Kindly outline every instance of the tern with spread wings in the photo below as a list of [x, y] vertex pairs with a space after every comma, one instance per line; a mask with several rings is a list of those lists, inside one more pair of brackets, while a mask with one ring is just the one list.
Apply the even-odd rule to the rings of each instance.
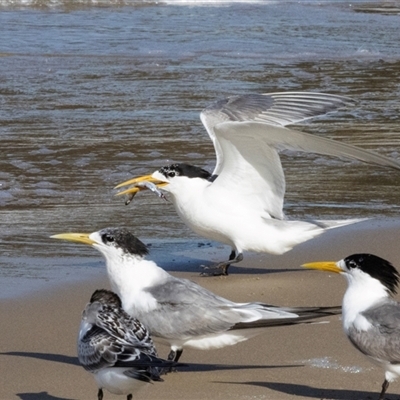
[[232, 250], [229, 259], [217, 265], [216, 274], [227, 275], [229, 264], [242, 261], [244, 250], [274, 254], [283, 254], [295, 246], [319, 235], [328, 229], [361, 221], [357, 219], [348, 220], [310, 221], [288, 220], [283, 211], [285, 188], [285, 179], [279, 155], [280, 150], [291, 150], [354, 159], [373, 164], [400, 169], [400, 164], [396, 161], [360, 148], [318, 136], [286, 128], [286, 126], [333, 111], [350, 103], [350, 99], [330, 94], [298, 92], [262, 94], [254, 94], [230, 97], [216, 102], [201, 112], [201, 119], [214, 145], [216, 156], [216, 165], [212, 174], [200, 168], [187, 164], [174, 164], [163, 167], [152, 174], [129, 180], [116, 186], [118, 188], [129, 185], [134, 186], [117, 193], [134, 195], [141, 190], [147, 188], [159, 193], [158, 189], [168, 192], [178, 214], [186, 225], [199, 235], [231, 246]]

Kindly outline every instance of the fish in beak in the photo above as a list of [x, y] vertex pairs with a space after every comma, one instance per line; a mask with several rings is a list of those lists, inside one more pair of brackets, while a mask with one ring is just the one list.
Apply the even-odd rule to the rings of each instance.
[[130, 185], [132, 187], [119, 192], [115, 195], [119, 196], [124, 195], [129, 195], [128, 199], [125, 203], [126, 205], [130, 203], [135, 195], [140, 191], [147, 189], [155, 193], [161, 198], [166, 199], [165, 195], [158, 189], [164, 186], [168, 185], [168, 182], [164, 182], [159, 180], [155, 178], [151, 175], [144, 175], [146, 176], [137, 177], [121, 183], [117, 185], [114, 189], [118, 189], [124, 186]]

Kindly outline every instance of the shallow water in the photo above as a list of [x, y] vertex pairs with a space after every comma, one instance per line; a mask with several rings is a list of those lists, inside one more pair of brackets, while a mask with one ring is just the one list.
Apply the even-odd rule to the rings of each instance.
[[[1, 146], [0, 169], [0, 277], [0, 297], [18, 295], [29, 288], [77, 277], [101, 264], [94, 250], [50, 240], [48, 235], [68, 231], [93, 231], [108, 226], [124, 225], [160, 249], [168, 243], [209, 243], [190, 232], [177, 218], [171, 206], [150, 193], [140, 195], [128, 206], [114, 195], [113, 186], [132, 176], [150, 172], [173, 161], [187, 161], [212, 170], [214, 162], [213, 148], [199, 120], [199, 112], [212, 101], [233, 94], [296, 90], [321, 91], [350, 96], [356, 100], [355, 106], [302, 125], [299, 129], [361, 146], [394, 158], [399, 158], [400, 140], [399, 102], [400, 82], [400, 49], [399, 10], [394, 2], [227, 2], [202, 2], [76, 1], [73, 5], [68, 0], [0, 0], [0, 130]], [[289, 216], [312, 218], [397, 217], [399, 211], [398, 190], [400, 174], [395, 171], [346, 161], [308, 155], [286, 154], [283, 158], [287, 180], [286, 212]], [[79, 265], [71, 275], [70, 263]]]

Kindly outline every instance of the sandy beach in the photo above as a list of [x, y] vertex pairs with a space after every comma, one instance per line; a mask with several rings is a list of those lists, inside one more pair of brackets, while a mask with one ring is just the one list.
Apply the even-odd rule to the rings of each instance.
[[[213, 351], [184, 350], [181, 361], [187, 363], [187, 367], [176, 373], [168, 374], [162, 382], [150, 385], [133, 395], [137, 399], [377, 399], [383, 379], [383, 370], [374, 366], [353, 348], [343, 333], [340, 318], [336, 316], [326, 319], [329, 323], [272, 328], [257, 337], [235, 346]], [[97, 399], [97, 388], [91, 375], [79, 366], [76, 355], [76, 338], [82, 310], [95, 289], [109, 287], [105, 270], [99, 270], [98, 280], [50, 289], [37, 295], [0, 302], [2, 328], [0, 357], [2, 382], [0, 389], [0, 399], [47, 400]], [[392, 261], [397, 268], [399, 221], [379, 221], [375, 220], [327, 233], [321, 237], [300, 246], [282, 256], [248, 255], [239, 267], [232, 267], [232, 273], [229, 277], [200, 278], [197, 272], [182, 272], [174, 274], [197, 282], [222, 296], [241, 302], [261, 301], [277, 305], [296, 306], [340, 305], [346, 285], [345, 279], [337, 275], [300, 269], [300, 265], [306, 261], [336, 260], [357, 252], [370, 252]], [[398, 399], [400, 381], [389, 386], [387, 399]], [[160, 355], [166, 357], [169, 349], [156, 341]], [[105, 399], [125, 398], [105, 392]], [[99, 257], [94, 250], [93, 257]]]
[[[259, 301], [280, 306], [340, 306], [346, 286], [344, 277], [300, 268], [304, 262], [341, 259], [357, 252], [370, 252], [389, 260], [400, 270], [400, 222], [399, 203], [400, 171], [349, 160], [291, 151], [281, 153], [286, 187], [284, 212], [293, 219], [345, 219], [377, 216], [381, 218], [327, 232], [281, 256], [248, 253], [238, 266], [232, 266], [228, 277], [200, 278], [200, 264], [227, 259], [230, 249], [197, 237], [181, 222], [171, 202], [166, 202], [151, 193], [143, 194], [126, 207], [114, 186], [133, 177], [151, 173], [166, 164], [188, 162], [212, 172], [216, 164], [214, 147], [199, 117], [202, 110], [229, 96], [283, 92], [319, 92], [348, 97], [347, 106], [290, 128], [373, 151], [400, 162], [400, 56], [399, 1], [359, 0], [355, 1], [169, 0], [0, 0], [1, 26], [0, 57], [0, 129], [1, 143], [0, 172], [0, 363], [0, 400], [98, 400], [95, 379], [78, 364], [76, 345], [81, 313], [95, 289], [109, 288], [103, 259], [96, 250], [48, 238], [60, 232], [89, 232], [122, 224], [150, 246], [150, 255], [174, 275], [190, 279], [220, 295], [239, 302]], [[133, 394], [136, 400], [149, 400], [366, 399], [377, 400], [385, 374], [350, 345], [342, 330], [340, 316], [326, 318], [327, 323], [270, 328], [260, 335], [238, 345], [208, 352], [185, 349], [180, 360], [188, 366]], [[390, 385], [385, 399], [400, 398], [400, 379]], [[155, 340], [160, 356], [166, 357], [170, 349]], [[104, 400], [127, 399], [104, 391]], [[237, 199], [236, 192], [228, 197], [232, 203]]]

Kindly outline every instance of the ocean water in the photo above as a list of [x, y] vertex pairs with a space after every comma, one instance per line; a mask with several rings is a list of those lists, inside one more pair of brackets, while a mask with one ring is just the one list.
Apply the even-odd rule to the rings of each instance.
[[[0, 0], [0, 298], [16, 296], [68, 280], [96, 274], [103, 263], [95, 250], [48, 239], [51, 234], [70, 231], [89, 232], [109, 226], [126, 226], [147, 243], [152, 243], [156, 257], [162, 258], [165, 251], [172, 252], [172, 260], [181, 260], [182, 269], [194, 250], [197, 258], [209, 259], [219, 248], [190, 232], [177, 217], [172, 206], [150, 193], [141, 194], [127, 207], [115, 194], [114, 185], [132, 176], [152, 172], [167, 163], [185, 161], [213, 170], [215, 152], [199, 119], [199, 112], [213, 101], [235, 94], [281, 91], [320, 91], [351, 96], [355, 101], [355, 106], [300, 125], [296, 128], [370, 149], [396, 159], [400, 158], [400, 28], [400, 7], [398, 2], [332, 1], [236, 1]], [[286, 214], [298, 218], [352, 218], [357, 217], [398, 218], [400, 173], [359, 163], [310, 155], [286, 154], [282, 157], [287, 179]]]

